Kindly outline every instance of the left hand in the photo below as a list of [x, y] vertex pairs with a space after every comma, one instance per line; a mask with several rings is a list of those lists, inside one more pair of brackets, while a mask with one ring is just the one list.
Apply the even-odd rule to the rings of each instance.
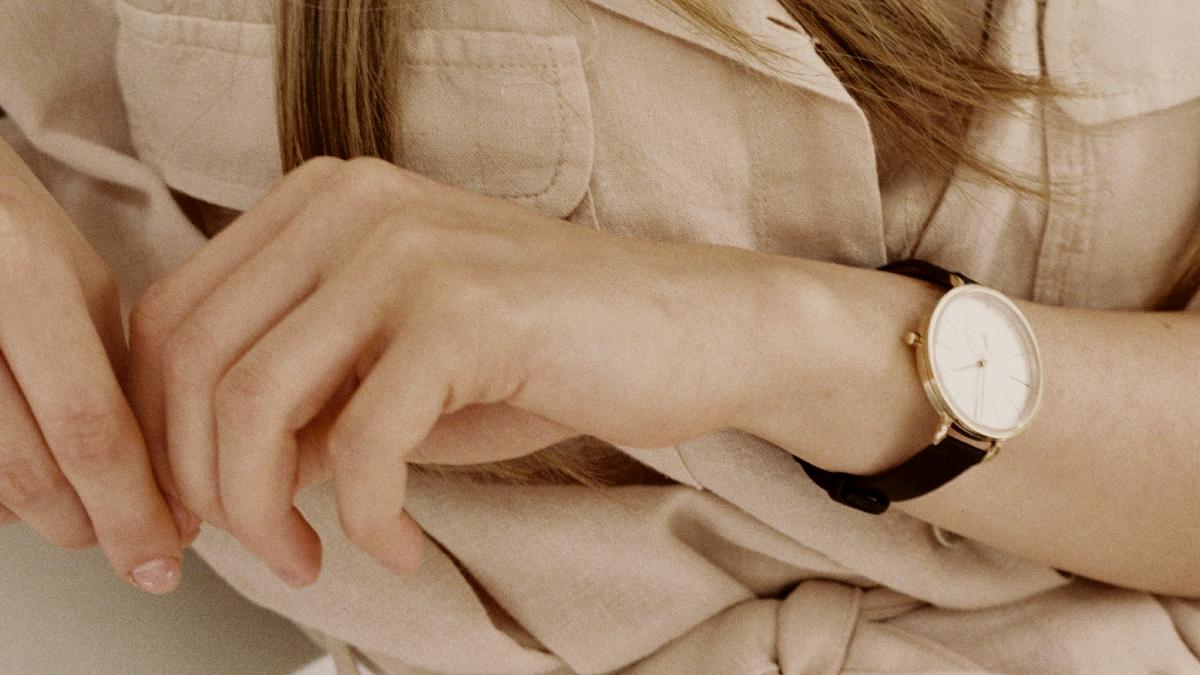
[[761, 377], [753, 334], [772, 292], [764, 256], [739, 248], [624, 238], [562, 221], [512, 203], [429, 180], [383, 160], [318, 158], [285, 176], [269, 194], [138, 300], [132, 314], [132, 396], [151, 452], [167, 455], [178, 498], [198, 516], [228, 530], [288, 583], [304, 586], [316, 579], [320, 565], [320, 539], [293, 504], [297, 491], [332, 474], [340, 523], [349, 538], [395, 573], [410, 573], [420, 562], [420, 528], [403, 509], [407, 462], [478, 463], [518, 457], [583, 433], [634, 447], [664, 447], [732, 425]]

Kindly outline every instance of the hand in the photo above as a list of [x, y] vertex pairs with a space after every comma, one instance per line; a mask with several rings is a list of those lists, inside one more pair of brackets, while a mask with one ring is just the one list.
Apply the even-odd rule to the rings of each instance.
[[744, 249], [627, 239], [571, 224], [507, 202], [438, 183], [381, 160], [318, 158], [289, 173], [268, 195], [139, 299], [133, 315], [134, 390], [152, 450], [166, 448], [180, 497], [198, 516], [228, 530], [282, 578], [300, 586], [315, 580], [320, 564], [320, 540], [292, 502], [299, 489], [331, 471], [340, 521], [349, 538], [396, 573], [409, 573], [419, 564], [420, 528], [403, 510], [407, 461], [487, 462], [520, 456], [581, 433], [641, 448], [667, 446], [723, 427], [761, 374], [753, 361], [756, 317], [767, 291], [760, 259]]
[[122, 389], [127, 354], [116, 283], [107, 267], [12, 149], [0, 140], [0, 363], [0, 526], [21, 520], [50, 543], [69, 549], [83, 549], [99, 543], [114, 570], [135, 587], [157, 593], [169, 592], [179, 584], [182, 543], [167, 504], [156, 483], [137, 424]]

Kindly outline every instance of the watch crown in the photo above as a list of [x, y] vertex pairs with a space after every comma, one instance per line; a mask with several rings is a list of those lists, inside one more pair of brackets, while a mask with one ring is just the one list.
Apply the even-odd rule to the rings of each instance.
[[911, 346], [915, 346], [924, 344], [923, 338], [918, 332], [909, 331], [904, 337], [905, 343]]

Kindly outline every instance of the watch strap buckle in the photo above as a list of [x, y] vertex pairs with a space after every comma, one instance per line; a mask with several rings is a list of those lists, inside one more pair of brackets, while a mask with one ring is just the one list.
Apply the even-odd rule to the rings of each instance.
[[857, 484], [858, 477], [852, 474], [823, 470], [797, 457], [792, 458], [798, 463], [814, 482], [823, 488], [834, 501], [870, 514], [878, 515], [887, 510], [890, 505], [890, 498], [880, 490], [869, 486]]
[[838, 502], [873, 515], [877, 515], [886, 511], [890, 505], [890, 499], [880, 491], [870, 487], [851, 484], [848, 479], [854, 477], [849, 474], [838, 474], [838, 478], [831, 489], [827, 491], [832, 499]]

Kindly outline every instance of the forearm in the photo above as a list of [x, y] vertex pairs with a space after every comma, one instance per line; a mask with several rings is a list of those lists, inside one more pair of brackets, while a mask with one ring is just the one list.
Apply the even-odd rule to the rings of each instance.
[[[1200, 356], [1200, 314], [1123, 312], [1060, 308], [1017, 300], [1038, 337], [1045, 370], [1045, 391], [1038, 417], [1021, 435], [1006, 442], [995, 460], [975, 467], [930, 494], [892, 506], [943, 528], [1053, 566], [1112, 583], [1161, 593], [1200, 596]], [[905, 276], [820, 262], [775, 257], [781, 271], [774, 308], [761, 324], [763, 396], [745, 409], [736, 425], [826, 469], [868, 474], [894, 466], [931, 442], [938, 419], [920, 386], [913, 353], [901, 337], [918, 327], [944, 291]]]

